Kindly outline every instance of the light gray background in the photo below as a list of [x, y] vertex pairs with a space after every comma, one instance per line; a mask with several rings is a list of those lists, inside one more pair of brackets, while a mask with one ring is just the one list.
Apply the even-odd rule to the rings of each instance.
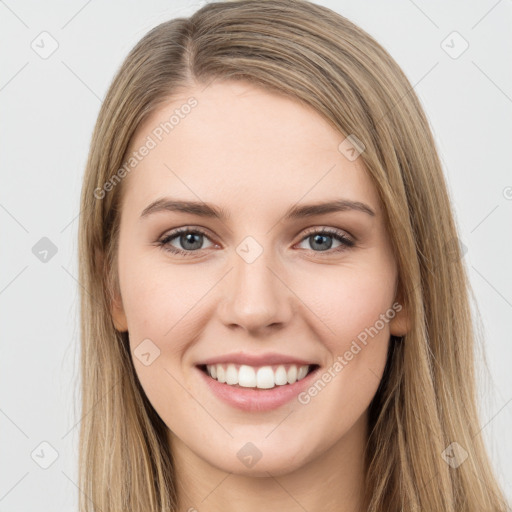
[[[112, 77], [131, 47], [152, 27], [171, 18], [192, 13], [201, 3], [180, 1], [26, 1], [0, 0], [0, 104], [1, 112], [0, 135], [0, 222], [2, 238], [0, 257], [0, 377], [0, 512], [77, 510], [77, 443], [80, 418], [89, 412], [78, 410], [78, 296], [76, 248], [80, 185], [92, 130], [101, 103]], [[505, 492], [512, 499], [512, 340], [512, 242], [512, 179], [510, 149], [512, 141], [512, 87], [511, 52], [512, 0], [453, 1], [399, 0], [385, 1], [332, 0], [318, 2], [339, 12], [373, 35], [399, 63], [411, 81], [431, 121], [457, 213], [461, 241], [468, 250], [464, 257], [482, 316], [489, 375], [478, 356], [483, 434]], [[37, 258], [32, 249], [45, 236], [58, 248], [45, 263]], [[57, 50], [45, 60], [31, 47], [51, 49], [50, 37], [39, 35], [46, 30], [58, 44]], [[451, 32], [457, 31], [470, 47], [455, 59], [464, 42]]]

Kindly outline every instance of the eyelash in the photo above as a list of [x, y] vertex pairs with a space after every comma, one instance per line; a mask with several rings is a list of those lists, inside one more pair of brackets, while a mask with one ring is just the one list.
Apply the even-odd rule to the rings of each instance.
[[[191, 250], [187, 251], [170, 246], [169, 242], [184, 233], [195, 234], [202, 235], [209, 238], [207, 233], [200, 229], [196, 228], [192, 229], [187, 227], [177, 229], [168, 234], [163, 238], [157, 241], [157, 245], [164, 250], [174, 254], [190, 257], [195, 253], [201, 252], [201, 249], [197, 250]], [[337, 248], [324, 251], [312, 251], [320, 254], [325, 253], [329, 254], [341, 252], [354, 246], [355, 242], [336, 229], [328, 228], [319, 229], [311, 228], [311, 230], [307, 231], [299, 243], [312, 236], [313, 235], [327, 235], [339, 241], [342, 245]]]

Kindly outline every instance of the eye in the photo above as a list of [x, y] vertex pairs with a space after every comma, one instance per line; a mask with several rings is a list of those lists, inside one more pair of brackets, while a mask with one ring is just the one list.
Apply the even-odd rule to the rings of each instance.
[[[205, 232], [196, 228], [192, 229], [185, 227], [176, 230], [168, 234], [158, 242], [158, 245], [165, 250], [175, 254], [179, 254], [185, 256], [189, 256], [203, 249], [202, 245], [203, 241], [207, 236]], [[179, 243], [186, 250], [174, 247], [170, 242], [177, 238]]]
[[[303, 238], [301, 243], [308, 241], [313, 248], [319, 250], [314, 250], [314, 252], [328, 252], [330, 253], [342, 251], [355, 245], [354, 241], [342, 232], [338, 230], [330, 228], [325, 228], [321, 229], [313, 228], [312, 230], [308, 231], [305, 237]], [[332, 250], [332, 239], [334, 239], [340, 243], [340, 245]]]

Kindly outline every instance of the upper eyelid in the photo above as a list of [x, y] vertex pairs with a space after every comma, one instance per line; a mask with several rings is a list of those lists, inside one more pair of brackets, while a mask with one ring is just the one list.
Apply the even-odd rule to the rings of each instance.
[[204, 228], [200, 227], [190, 227], [186, 226], [184, 227], [176, 228], [169, 231], [165, 231], [162, 235], [158, 237], [158, 240], [163, 240], [167, 238], [174, 238], [182, 233], [197, 232], [209, 238], [211, 238], [209, 231]]
[[311, 233], [324, 231], [331, 234], [338, 234], [347, 235], [347, 237], [355, 240], [355, 237], [348, 231], [344, 229], [326, 226], [315, 226], [301, 231], [304, 235], [302, 236], [304, 237]]

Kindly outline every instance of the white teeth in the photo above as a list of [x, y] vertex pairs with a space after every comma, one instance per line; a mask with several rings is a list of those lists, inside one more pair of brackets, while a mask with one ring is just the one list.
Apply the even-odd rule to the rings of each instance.
[[277, 369], [275, 373], [275, 384], [278, 385], [283, 385], [287, 384], [287, 376], [286, 369], [281, 364]]
[[296, 382], [297, 378], [297, 367], [294, 365], [293, 365], [288, 369], [287, 376], [287, 380], [289, 384], [292, 384]]
[[256, 376], [256, 387], [264, 389], [274, 388], [275, 384], [275, 379], [274, 372], [270, 366], [266, 366], [258, 369]]
[[297, 380], [301, 380], [302, 379], [306, 376], [307, 372], [307, 368], [303, 366], [298, 369], [297, 378]]
[[[252, 367], [245, 365], [241, 365], [238, 373], [239, 377], [239, 385], [242, 387], [256, 387], [256, 376], [255, 371]], [[233, 365], [229, 365], [232, 366], [235, 368]]]
[[219, 364], [213, 365], [207, 365], [207, 374], [219, 382], [249, 388], [270, 389], [275, 387], [294, 383], [304, 378], [308, 373], [310, 366], [308, 365], [299, 366], [292, 364], [287, 366], [287, 370], [283, 364], [275, 367], [269, 366], [258, 367], [258, 368], [246, 365], [236, 365], [231, 363], [226, 365]]
[[[217, 380], [221, 383], [225, 383], [226, 382], [224, 366], [218, 365], [216, 367], [216, 375], [217, 373], [216, 380]], [[213, 376], [211, 370], [211, 366], [210, 368], [210, 376], [214, 377]]]
[[225, 378], [226, 378], [226, 383], [230, 385], [238, 384], [239, 379], [238, 374], [236, 368], [233, 364], [229, 364], [227, 367]]

